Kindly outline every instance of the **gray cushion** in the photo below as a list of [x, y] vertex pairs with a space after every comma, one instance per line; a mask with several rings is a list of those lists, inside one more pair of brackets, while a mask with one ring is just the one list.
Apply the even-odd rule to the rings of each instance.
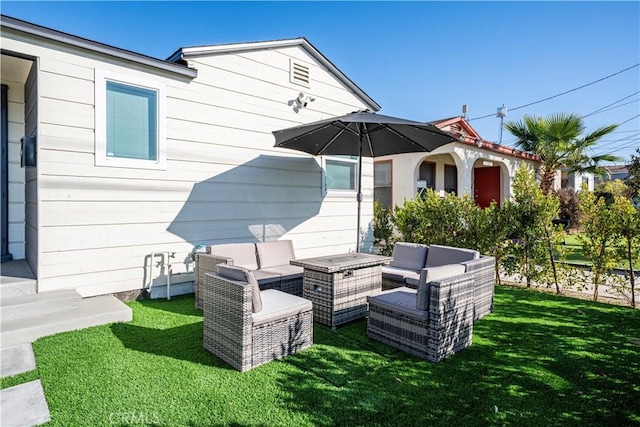
[[275, 290], [266, 290], [262, 292], [263, 310], [259, 313], [253, 313], [253, 322], [254, 326], [260, 325], [265, 323], [287, 318], [312, 309], [312, 302], [300, 297]]
[[411, 270], [394, 267], [388, 266], [382, 266], [381, 269], [382, 273], [382, 277], [395, 281], [399, 282], [403, 282], [408, 278], [414, 278], [418, 282], [420, 275], [420, 270]]
[[406, 283], [412, 287], [417, 288], [421, 282], [427, 283], [440, 280], [441, 279], [455, 276], [466, 272], [466, 266], [461, 264], [449, 264], [435, 267], [429, 267], [422, 269], [418, 280], [412, 277], [406, 277]]
[[428, 311], [420, 310], [416, 309], [416, 301], [417, 295], [415, 290], [404, 287], [395, 289], [391, 292], [383, 292], [375, 296], [369, 296], [367, 299], [370, 305], [378, 306], [388, 310], [406, 315], [419, 320], [428, 320]]
[[393, 267], [402, 268], [410, 270], [419, 270], [425, 266], [425, 260], [427, 257], [428, 247], [424, 245], [403, 242], [399, 242], [395, 244], [393, 251], [393, 260], [389, 265]]
[[421, 310], [428, 310], [430, 301], [430, 282], [422, 282], [418, 285], [417, 290], [416, 305], [416, 309]]
[[479, 252], [474, 250], [437, 245], [430, 245], [425, 267], [439, 266], [449, 264], [454, 264], [477, 259], [479, 258]]
[[291, 260], [295, 260], [295, 256], [292, 241], [290, 240], [282, 240], [280, 241], [262, 242], [256, 244], [257, 255], [260, 269], [262, 269], [284, 265], [288, 265]]
[[270, 274], [279, 275], [281, 278], [281, 280], [289, 280], [301, 278], [303, 277], [304, 269], [301, 267], [290, 265], [283, 265], [275, 267], [257, 270], [256, 273], [261, 272], [266, 274]]
[[258, 269], [258, 264], [256, 256], [256, 248], [254, 243], [233, 243], [231, 244], [225, 244], [209, 246], [207, 249], [210, 254], [233, 259], [233, 265], [243, 267], [249, 270], [254, 270]]
[[276, 282], [281, 282], [281, 276], [279, 273], [262, 270], [256, 270], [253, 272], [259, 284], [262, 285], [270, 284]]
[[255, 313], [259, 312], [263, 309], [263, 305], [261, 297], [261, 293], [256, 279], [253, 273], [245, 268], [223, 264], [218, 264], [217, 269], [218, 275], [237, 281], [247, 282], [252, 288], [252, 311]]

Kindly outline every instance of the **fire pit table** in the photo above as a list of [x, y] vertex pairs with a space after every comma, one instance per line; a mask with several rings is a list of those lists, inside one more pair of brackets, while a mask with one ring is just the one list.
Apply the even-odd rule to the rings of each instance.
[[343, 324], [367, 316], [367, 296], [376, 294], [382, 290], [381, 266], [390, 263], [394, 258], [362, 253], [349, 253], [289, 261], [291, 265], [299, 266], [304, 268], [303, 286], [303, 297], [313, 302], [314, 321], [330, 326], [335, 329], [337, 325]]

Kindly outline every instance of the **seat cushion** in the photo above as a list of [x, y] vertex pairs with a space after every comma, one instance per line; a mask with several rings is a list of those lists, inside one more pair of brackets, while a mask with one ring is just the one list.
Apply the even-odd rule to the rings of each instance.
[[266, 270], [256, 270], [253, 272], [259, 284], [262, 285], [272, 284], [272, 283], [281, 281], [281, 275], [278, 273]]
[[312, 309], [312, 304], [309, 300], [293, 295], [276, 290], [266, 290], [261, 292], [263, 307], [262, 311], [258, 313], [253, 313], [253, 325], [255, 326], [274, 321], [291, 317], [301, 313]]
[[301, 267], [290, 265], [283, 265], [275, 267], [257, 270], [256, 273], [261, 272], [267, 274], [276, 274], [280, 276], [282, 280], [290, 280], [295, 279], [302, 278], [305, 270]]
[[261, 294], [258, 283], [253, 273], [245, 268], [223, 264], [218, 264], [217, 269], [218, 275], [236, 281], [247, 282], [252, 289], [252, 312], [256, 313], [261, 311], [263, 308], [263, 303], [261, 299]]
[[377, 295], [366, 297], [370, 305], [380, 307], [390, 311], [403, 314], [419, 320], [428, 320], [428, 311], [420, 310], [416, 309], [416, 304], [417, 294], [416, 290], [404, 287], [400, 287], [388, 292], [383, 292]]
[[259, 267], [261, 269], [269, 268], [284, 265], [288, 265], [291, 260], [295, 260], [295, 256], [292, 241], [290, 240], [279, 240], [281, 241], [262, 242], [256, 244], [256, 248]]
[[416, 281], [418, 281], [420, 276], [420, 270], [415, 271], [411, 270], [394, 267], [388, 266], [382, 266], [381, 269], [382, 273], [382, 277], [398, 282], [402, 282], [409, 278], [415, 278]]
[[219, 256], [233, 259], [233, 265], [243, 267], [249, 270], [254, 270], [258, 269], [258, 264], [256, 256], [256, 248], [254, 243], [233, 243], [229, 244], [225, 244], [209, 246], [207, 249], [208, 253]]
[[467, 261], [478, 259], [480, 255], [479, 252], [474, 250], [437, 245], [430, 245], [426, 262], [425, 267], [431, 267], [449, 264], [455, 264]]
[[393, 260], [389, 265], [393, 267], [418, 271], [425, 266], [425, 260], [427, 257], [428, 247], [424, 245], [403, 242], [399, 242], [394, 245], [393, 254]]
[[413, 277], [407, 277], [406, 282], [410, 287], [417, 288], [420, 283], [429, 283], [431, 282], [465, 273], [466, 269], [466, 266], [461, 264], [448, 264], [435, 267], [429, 267], [422, 269], [422, 270], [417, 280]]

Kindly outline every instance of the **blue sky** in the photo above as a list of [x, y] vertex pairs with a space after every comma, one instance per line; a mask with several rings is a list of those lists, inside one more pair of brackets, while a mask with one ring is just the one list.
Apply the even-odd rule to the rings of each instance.
[[[557, 112], [568, 112], [586, 115], [611, 104], [607, 110], [584, 118], [588, 132], [601, 126], [626, 121], [615, 133], [605, 137], [596, 149], [596, 153], [613, 152], [627, 159], [640, 143], [640, 66], [571, 93], [521, 109], [513, 109], [584, 85], [640, 63], [640, 2], [265, 2], [18, 2], [2, 0], [1, 10], [3, 14], [104, 43], [163, 59], [180, 47], [211, 44], [305, 37], [361, 88], [382, 106], [381, 113], [421, 121], [428, 121], [459, 115], [463, 104], [469, 105], [469, 119], [487, 115], [491, 117], [471, 121], [471, 125], [487, 140], [498, 141], [500, 120], [495, 117], [496, 108], [504, 104], [510, 109], [505, 120], [519, 120], [524, 113], [542, 115]], [[502, 142], [509, 145], [514, 138], [505, 131]]]

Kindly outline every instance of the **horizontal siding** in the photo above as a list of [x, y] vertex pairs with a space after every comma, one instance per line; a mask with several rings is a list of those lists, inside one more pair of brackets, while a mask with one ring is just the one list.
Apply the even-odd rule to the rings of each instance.
[[[39, 132], [38, 205], [40, 223], [26, 230], [27, 240], [31, 234], [39, 236], [39, 287], [41, 291], [76, 287], [84, 296], [142, 288], [145, 283], [144, 258], [154, 251], [176, 251], [176, 273], [193, 267], [185, 262], [194, 245], [292, 238], [299, 257], [349, 251], [355, 249], [356, 197], [323, 197], [321, 160], [302, 153], [275, 148], [272, 131], [364, 108], [363, 103], [300, 48], [219, 55], [196, 59], [192, 64], [200, 74], [196, 80], [171, 79], [163, 72], [143, 73], [139, 65], [129, 70], [110, 60], [101, 62], [100, 55], [85, 53], [81, 55], [49, 45], [30, 45], [14, 35], [8, 46], [40, 58], [38, 128]], [[167, 85], [167, 170], [124, 169], [95, 166], [94, 104], [94, 74], [96, 68], [156, 80]], [[313, 81], [308, 91], [289, 83], [289, 56], [310, 63]], [[373, 188], [371, 159], [364, 159], [363, 225], [370, 221]], [[317, 100], [297, 113], [290, 104], [300, 91], [312, 94]]]

